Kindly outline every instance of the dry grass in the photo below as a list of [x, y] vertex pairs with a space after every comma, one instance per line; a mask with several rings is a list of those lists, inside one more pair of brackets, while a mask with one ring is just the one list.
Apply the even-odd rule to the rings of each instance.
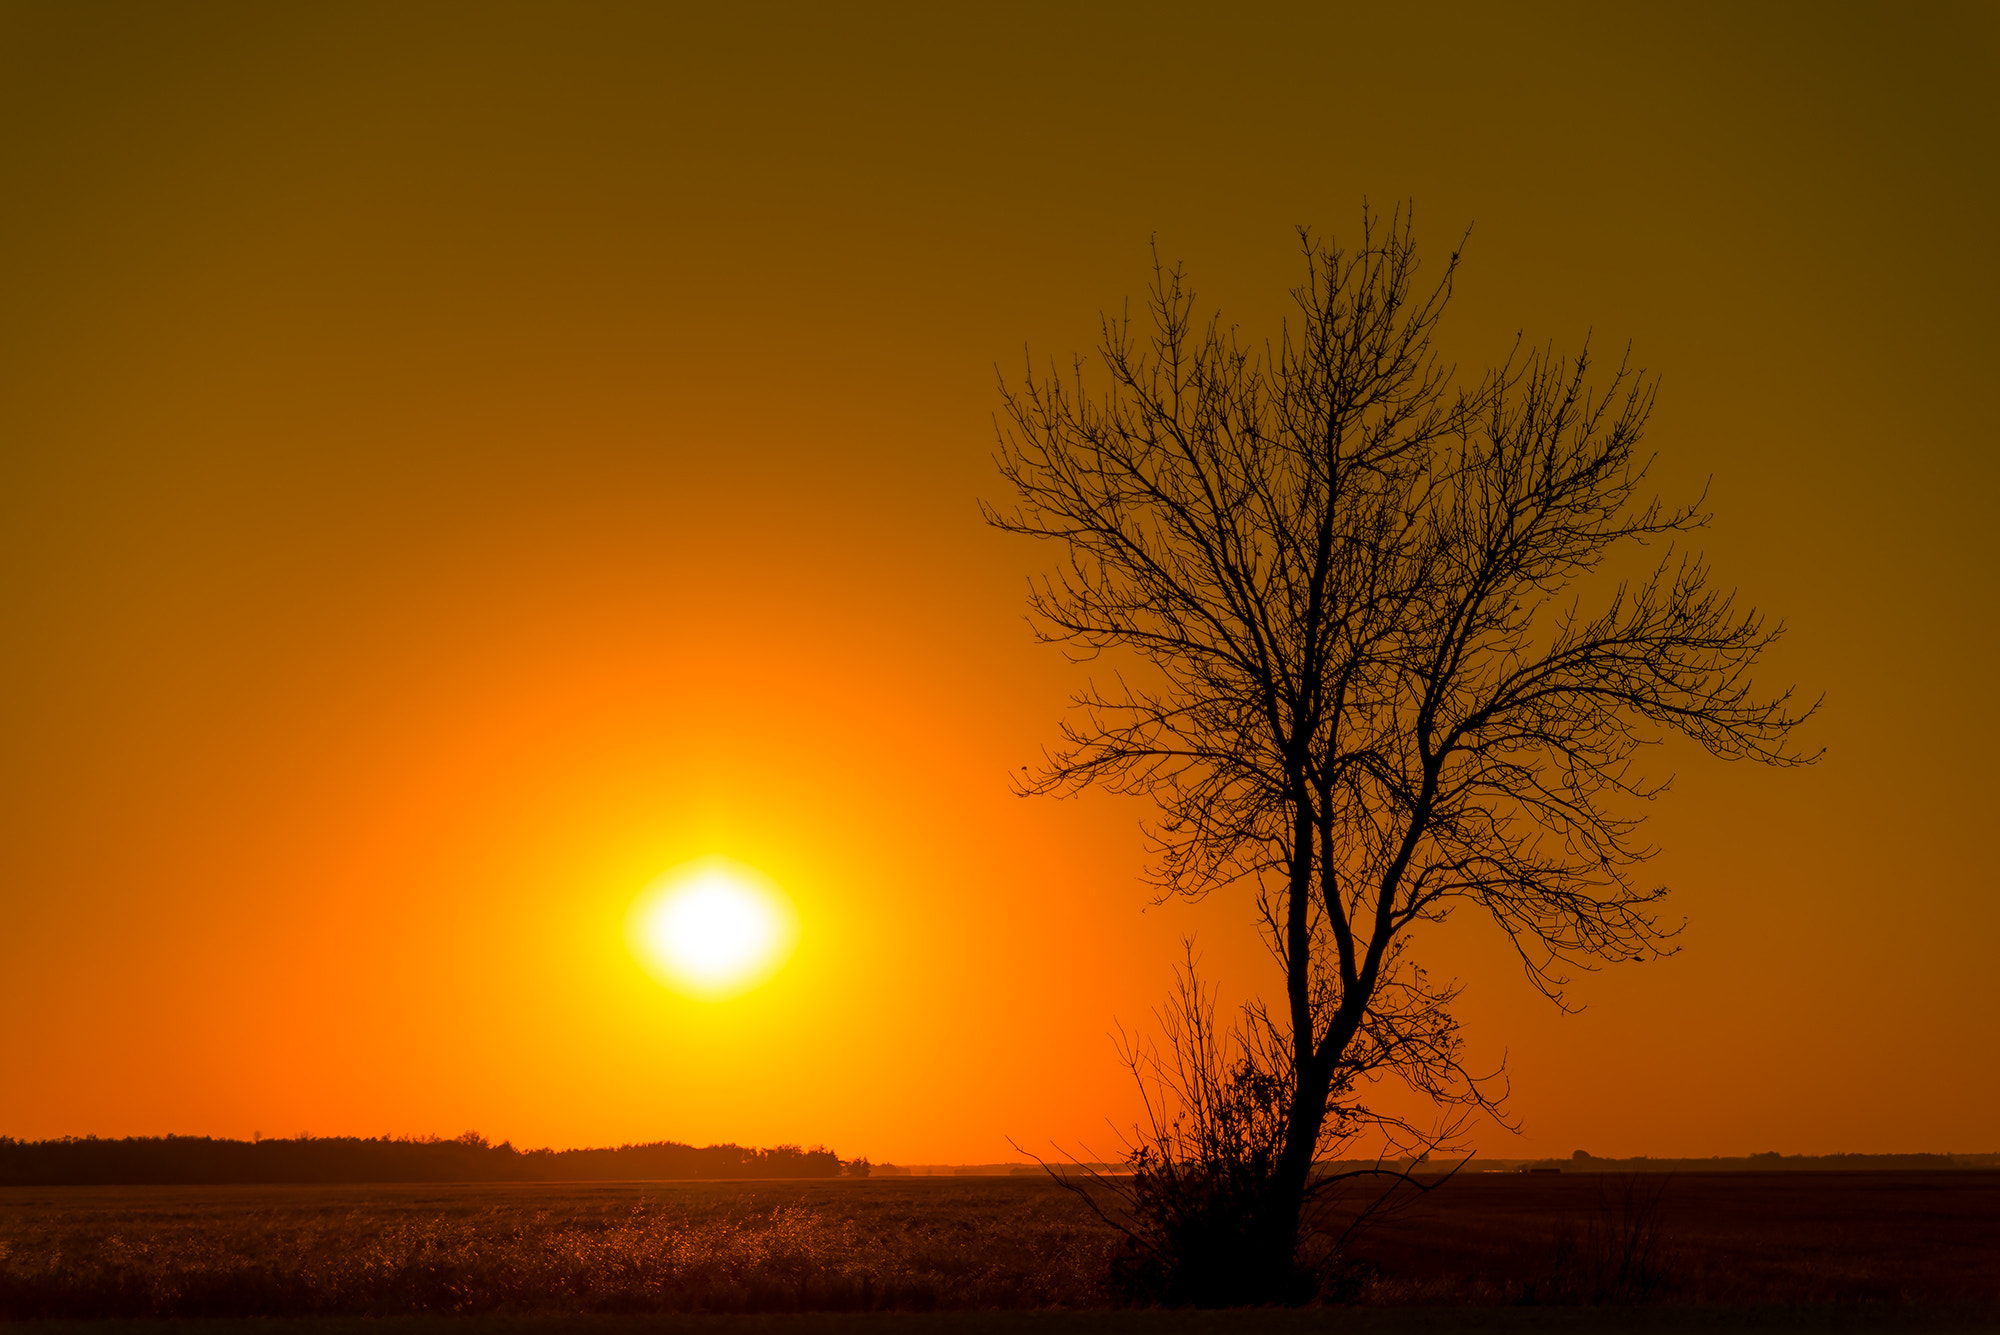
[[1511, 1174], [1462, 1178], [1375, 1227], [1352, 1251], [1366, 1275], [1360, 1299], [1371, 1304], [1672, 1303], [1689, 1304], [2000, 1303], [2000, 1171], [1915, 1173], [1731, 1173], [1678, 1175], [1525, 1177]]
[[1104, 1231], [1070, 1200], [1037, 1184], [951, 1183], [935, 1184], [674, 1184], [340, 1188], [10, 1189], [0, 1220], [0, 1318], [519, 1313], [776, 1312], [1087, 1306], [1095, 1303]]
[[[1039, 1179], [981, 1178], [752, 1183], [304, 1187], [0, 1188], [0, 1319], [66, 1318], [632, 1315], [671, 1313], [954, 1312], [1105, 1308], [1113, 1299], [1103, 1280], [1113, 1235], [1068, 1195]], [[1975, 1304], [1991, 1328], [2000, 1318], [2000, 1172], [1915, 1174], [1724, 1174], [1643, 1179], [1635, 1196], [1614, 1178], [1498, 1176], [1461, 1179], [1380, 1225], [1355, 1246], [1343, 1298], [1369, 1308], [1542, 1306], [1739, 1304]]]

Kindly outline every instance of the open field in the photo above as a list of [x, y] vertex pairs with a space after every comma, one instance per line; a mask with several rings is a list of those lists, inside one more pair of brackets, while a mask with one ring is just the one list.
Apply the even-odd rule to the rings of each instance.
[[1928, 1173], [1731, 1173], [1625, 1177], [1494, 1174], [1461, 1177], [1375, 1225], [1352, 1249], [1353, 1258], [1376, 1271], [1363, 1300], [1377, 1302], [1657, 1301], [1706, 1303], [2000, 1302], [2000, 1171]]
[[835, 1179], [766, 1183], [490, 1184], [354, 1187], [0, 1188], [0, 1317], [194, 1316], [526, 1312], [778, 1311], [1092, 1306], [1108, 1232], [1062, 1191], [1038, 1181], [913, 1179], [889, 1184]]
[[[1885, 1305], [1720, 1307], [1680, 1305], [1645, 1307], [1434, 1307], [1243, 1309], [1230, 1311], [1062, 1310], [625, 1316], [211, 1319], [173, 1322], [170, 1335], [1810, 1335], [1939, 1335], [2000, 1330], [1995, 1308], [1969, 1305]], [[10, 1326], [21, 1335], [160, 1335], [162, 1323], [139, 1320], [41, 1321]]]
[[[482, 1330], [568, 1331], [555, 1317], [604, 1316], [576, 1330], [639, 1330], [609, 1317], [649, 1314], [948, 1313], [950, 1329], [984, 1330], [978, 1311], [1021, 1313], [1010, 1328], [1122, 1330], [1101, 1277], [1114, 1234], [1053, 1183], [1024, 1177], [749, 1183], [497, 1184], [433, 1187], [0, 1188], [0, 1319], [104, 1319], [484, 1315]], [[1325, 1312], [1348, 1330], [1521, 1329], [1505, 1311], [1532, 1305], [1552, 1318], [1534, 1329], [1763, 1329], [1792, 1329], [1771, 1305], [1838, 1305], [1868, 1329], [1989, 1327], [2000, 1302], [2000, 1173], [1721, 1175], [1639, 1178], [1465, 1175], [1393, 1214], [1356, 1243], [1337, 1295], [1355, 1306]], [[916, 1330], [889, 1317], [843, 1322], [817, 1317], [770, 1330]], [[1587, 1327], [1547, 1312], [1609, 1303], [1629, 1305]], [[761, 1331], [760, 1317], [675, 1330]], [[1440, 1306], [1462, 1309], [1450, 1327], [1421, 1324]]]

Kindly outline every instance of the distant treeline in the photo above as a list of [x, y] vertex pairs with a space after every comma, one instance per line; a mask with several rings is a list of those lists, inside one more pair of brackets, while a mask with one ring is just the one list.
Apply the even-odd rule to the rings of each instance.
[[[2000, 1154], [1942, 1154], [1936, 1153], [1880, 1154], [1784, 1155], [1773, 1151], [1745, 1156], [1676, 1159], [1641, 1156], [1626, 1158], [1598, 1158], [1580, 1150], [1565, 1159], [1501, 1161], [1525, 1171], [1557, 1169], [1572, 1173], [1675, 1172], [1679, 1173], [1804, 1171], [1819, 1172], [1866, 1171], [1929, 1171], [2000, 1168]], [[1469, 1166], [1475, 1169], [1492, 1166], [1493, 1161], [1476, 1160]]]
[[831, 1150], [784, 1145], [764, 1150], [728, 1144], [699, 1147], [668, 1141], [593, 1149], [517, 1151], [510, 1143], [493, 1144], [474, 1132], [453, 1139], [322, 1137], [277, 1138], [248, 1141], [191, 1136], [20, 1141], [0, 1136], [0, 1185], [301, 1184], [742, 1179], [820, 1177], [867, 1173], [866, 1160], [844, 1166]]

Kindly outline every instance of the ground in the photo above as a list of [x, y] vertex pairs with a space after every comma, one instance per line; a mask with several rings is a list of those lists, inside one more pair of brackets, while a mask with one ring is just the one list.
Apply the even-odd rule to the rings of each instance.
[[452, 1335], [874, 1335], [884, 1332], [1200, 1335], [1208, 1331], [1351, 1331], [1377, 1335], [1470, 1331], [2000, 1330], [2000, 1172], [1593, 1176], [1465, 1175], [1393, 1209], [1352, 1240], [1329, 1305], [1296, 1312], [1181, 1313], [1119, 1309], [1103, 1282], [1103, 1261], [1117, 1236], [1068, 1192], [1034, 1178], [942, 1178], [772, 1182], [332, 1187], [0, 1188], [0, 1317], [52, 1335], [113, 1335], [173, 1318], [176, 1335], [252, 1329], [260, 1335], [429, 1335], [443, 1320]]

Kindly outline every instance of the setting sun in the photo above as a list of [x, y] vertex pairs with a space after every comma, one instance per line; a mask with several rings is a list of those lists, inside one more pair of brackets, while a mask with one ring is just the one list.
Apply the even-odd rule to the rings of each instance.
[[789, 899], [775, 883], [754, 869], [721, 857], [710, 857], [672, 869], [655, 880], [634, 902], [627, 918], [626, 935], [635, 956], [656, 979], [674, 990], [705, 1000], [720, 1000], [755, 988], [786, 962], [796, 942], [799, 924]]

